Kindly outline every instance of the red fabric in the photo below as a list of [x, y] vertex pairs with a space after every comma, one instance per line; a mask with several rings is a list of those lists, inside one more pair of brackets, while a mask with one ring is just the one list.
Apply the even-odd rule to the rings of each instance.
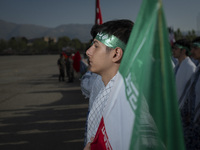
[[99, 25], [103, 23], [102, 17], [101, 13], [100, 4], [99, 0], [96, 0], [96, 13], [95, 24], [99, 24]]
[[91, 144], [91, 150], [112, 150], [112, 147], [111, 146], [107, 135], [105, 126], [103, 116], [102, 118], [99, 125], [98, 129], [93, 142]]
[[62, 52], [62, 54], [66, 59], [68, 57], [65, 52]]
[[79, 52], [80, 51], [77, 51], [72, 59], [73, 59], [73, 67], [76, 72], [80, 72], [80, 66], [81, 56]]

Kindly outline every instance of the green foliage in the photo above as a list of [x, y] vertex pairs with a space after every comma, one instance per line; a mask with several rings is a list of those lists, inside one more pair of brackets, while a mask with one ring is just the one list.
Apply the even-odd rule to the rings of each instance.
[[35, 53], [42, 53], [47, 49], [48, 45], [47, 41], [46, 43], [41, 37], [41, 39], [37, 39], [33, 41], [33, 43], [32, 48], [33, 48]]
[[[56, 42], [53, 38], [48, 38], [48, 40], [41, 38], [29, 40], [27, 38], [23, 37], [19, 38], [13, 37], [9, 40], [8, 41], [1, 39], [0, 42], [0, 54], [50, 54], [48, 53], [56, 54], [60, 53], [64, 47], [65, 48], [70, 49], [77, 50], [81, 53], [85, 53], [85, 52], [89, 47], [91, 43], [89, 40], [87, 43], [83, 43], [78, 39], [76, 38], [71, 40], [69, 37], [65, 36], [62, 37], [59, 37]], [[174, 32], [175, 40], [180, 40], [178, 39], [186, 38], [190, 40], [190, 41], [197, 37], [197, 36], [194, 30], [188, 31], [188, 33], [183, 33], [179, 28], [175, 31]]]
[[187, 39], [191, 41], [197, 37], [197, 36], [194, 30], [191, 31], [190, 30], [186, 36]]
[[175, 40], [178, 40], [183, 38], [183, 35], [180, 29], [178, 27], [177, 31], [174, 32]]
[[70, 45], [71, 47], [77, 50], [81, 50], [82, 46], [82, 44], [79, 39], [72, 39]]
[[195, 30], [188, 31], [188, 33], [184, 35], [182, 31], [181, 33], [181, 31], [179, 28], [174, 32], [175, 40], [179, 40], [185, 38], [189, 40], [190, 41], [191, 41], [197, 37]]
[[60, 37], [57, 42], [57, 47], [58, 51], [61, 51], [63, 47], [69, 47], [71, 41], [69, 37], [65, 36], [64, 37]]
[[18, 38], [12, 37], [8, 42], [8, 48], [10, 48], [11, 49], [13, 54], [17, 53], [18, 54], [25, 53], [25, 52], [27, 49], [27, 44], [28, 40], [24, 37], [22, 38]]
[[41, 38], [29, 40], [24, 37], [20, 38], [13, 37], [9, 40], [8, 41], [2, 40], [0, 40], [0, 54], [57, 54], [61, 52], [63, 48], [77, 50], [82, 53], [84, 53], [89, 44], [90, 43], [83, 43], [78, 39], [72, 39], [72, 40], [68, 37], [66, 36], [65, 36], [58, 38], [57, 42], [56, 40], [52, 38]]
[[18, 46], [16, 45], [18, 45], [17, 42], [16, 38], [14, 37], [12, 37], [8, 42], [9, 47], [12, 49], [17, 49]]
[[4, 52], [2, 51], [6, 49], [7, 49], [8, 46], [7, 41], [6, 41], [2, 39], [0, 41], [0, 53]]

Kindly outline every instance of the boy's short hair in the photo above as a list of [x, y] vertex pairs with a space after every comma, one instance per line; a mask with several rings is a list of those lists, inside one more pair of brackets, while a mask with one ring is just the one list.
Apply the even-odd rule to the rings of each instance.
[[95, 36], [96, 38], [97, 33], [104, 32], [102, 33], [107, 33], [109, 35], [113, 35], [122, 41], [126, 44], [127, 44], [128, 40], [132, 30], [134, 24], [131, 20], [123, 19], [121, 20], [114, 20], [106, 22], [100, 25], [94, 25], [91, 30], [91, 32], [90, 32], [94, 40]]
[[190, 47], [193, 48], [200, 48], [200, 37], [196, 37], [192, 42]]
[[176, 43], [175, 41], [172, 48], [176, 48], [177, 47], [181, 49], [186, 49], [186, 55], [189, 56], [190, 52], [190, 47], [191, 43], [190, 45], [191, 42], [189, 40], [185, 39], [179, 39], [181, 40], [177, 40]]
[[192, 43], [199, 42], [200, 42], [200, 36], [198, 37], [196, 37], [192, 42]]

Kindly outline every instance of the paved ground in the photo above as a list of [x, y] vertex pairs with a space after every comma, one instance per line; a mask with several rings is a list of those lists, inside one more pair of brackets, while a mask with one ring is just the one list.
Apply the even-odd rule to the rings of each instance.
[[75, 83], [59, 82], [58, 79], [58, 71], [57, 64], [58, 55], [46, 55], [44, 56], [0, 56], [0, 150], [79, 150], [83, 148], [84, 129], [87, 111], [88, 102], [81, 93], [79, 80], [76, 78]]

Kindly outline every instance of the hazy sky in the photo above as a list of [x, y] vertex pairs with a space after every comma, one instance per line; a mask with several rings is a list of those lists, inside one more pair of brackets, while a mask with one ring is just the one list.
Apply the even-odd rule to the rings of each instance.
[[[0, 0], [0, 19], [3, 20], [20, 24], [31, 24], [40, 25], [48, 27], [55, 27], [64, 24], [78, 23], [81, 24], [93, 24], [95, 16], [95, 0]], [[197, 28], [197, 17], [199, 14], [199, 24], [200, 22], [200, 0], [163, 0], [164, 10], [168, 27], [171, 26], [175, 29], [179, 28], [183, 31], [188, 30], [195, 30], [200, 29], [200, 27]], [[103, 18], [103, 22], [110, 20], [126, 18], [135, 21], [141, 5], [142, 0], [100, 0], [100, 4]]]

